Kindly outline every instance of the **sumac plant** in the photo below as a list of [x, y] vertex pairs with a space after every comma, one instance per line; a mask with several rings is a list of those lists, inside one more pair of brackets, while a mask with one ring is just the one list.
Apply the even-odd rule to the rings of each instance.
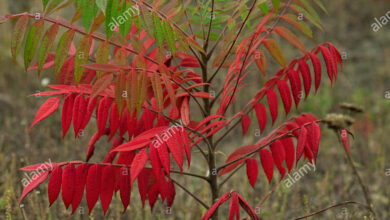
[[[229, 219], [238, 219], [244, 215], [251, 219], [260, 219], [255, 210], [256, 204], [250, 204], [238, 193], [239, 189], [221, 192], [221, 186], [244, 165], [250, 185], [255, 186], [261, 166], [269, 182], [274, 178], [274, 170], [278, 171], [279, 182], [302, 160], [316, 163], [321, 133], [320, 120], [310, 113], [301, 114], [282, 121], [284, 113], [288, 115], [293, 106], [297, 107], [312, 93], [317, 92], [323, 78], [329, 78], [331, 85], [336, 81], [342, 61], [339, 51], [329, 42], [316, 43], [312, 29], [324, 29], [317, 11], [327, 11], [319, 0], [262, 1], [256, 0], [231, 1], [217, 0], [185, 1], [131, 0], [42, 0], [43, 6], [42, 13], [24, 13], [8, 15], [1, 18], [1, 23], [11, 20], [15, 21], [11, 45], [13, 61], [23, 49], [25, 71], [37, 70], [39, 76], [43, 69], [52, 72], [56, 84], [48, 85], [48, 90], [33, 95], [48, 97], [39, 109], [32, 123], [31, 128], [60, 108], [63, 137], [68, 134], [72, 124], [74, 135], [77, 139], [88, 124], [96, 127], [96, 133], [90, 137], [84, 160], [53, 163], [53, 167], [41, 169], [24, 188], [20, 201], [48, 178], [48, 197], [51, 205], [61, 193], [66, 208], [72, 205], [72, 213], [77, 209], [84, 194], [90, 213], [99, 199], [105, 215], [114, 195], [119, 196], [126, 211], [136, 181], [143, 206], [147, 199], [152, 209], [158, 198], [170, 208], [173, 204], [177, 190], [183, 190], [193, 199], [206, 209], [202, 219], [218, 219], [218, 207], [229, 206]], [[251, 123], [258, 124], [261, 135], [256, 142], [245, 146], [235, 146], [234, 152], [229, 152], [220, 144], [240, 124], [242, 128], [242, 134], [235, 134], [239, 138], [246, 134]], [[178, 182], [179, 178], [199, 178], [209, 185], [210, 201], [203, 201]], [[208, 165], [202, 175], [190, 172], [191, 160], [194, 153], [198, 153], [197, 160], [205, 160]], [[281, 42], [296, 49], [296, 59], [287, 60], [280, 46]], [[96, 150], [107, 150], [107, 156], [100, 162], [89, 162]], [[236, 101], [242, 91], [255, 91], [251, 98]], [[109, 140], [111, 144], [105, 149], [95, 149], [96, 142]], [[73, 16], [66, 19], [53, 15], [65, 11], [73, 11]], [[20, 169], [32, 173], [43, 164], [35, 164]], [[257, 75], [258, 83], [245, 81], [249, 74]], [[304, 45], [298, 35], [313, 45], [310, 50]], [[228, 108], [235, 102], [237, 106], [246, 101], [237, 111]], [[223, 163], [217, 150], [229, 155]]]

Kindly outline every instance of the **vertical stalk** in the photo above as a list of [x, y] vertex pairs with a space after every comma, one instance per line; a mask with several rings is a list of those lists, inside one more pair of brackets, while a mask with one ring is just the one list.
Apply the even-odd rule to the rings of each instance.
[[[375, 211], [374, 210], [372, 206], [373, 206], [373, 204], [367, 188], [359, 174], [356, 167], [353, 162], [351, 155], [348, 154], [346, 150], [345, 152], [348, 160], [348, 163], [352, 170], [354, 175], [358, 181], [359, 184], [363, 193], [366, 203], [368, 211], [371, 213], [373, 218], [375, 219], [376, 217]], [[335, 130], [336, 135], [338, 138], [339, 143], [343, 146], [341, 139], [337, 131]]]
[[[212, 136], [208, 138], [208, 140], [211, 146], [210, 146], [208, 154], [208, 159], [209, 173], [208, 182], [210, 186], [211, 194], [211, 204], [213, 204], [218, 200], [219, 194], [219, 189], [217, 175], [216, 159], [215, 148], [216, 145], [214, 144]], [[202, 54], [201, 57], [202, 65], [201, 63], [202, 76], [203, 82], [207, 82], [208, 78], [208, 62], [210, 58], [206, 54]], [[204, 104], [205, 116], [206, 117], [210, 116], [211, 112], [211, 107], [209, 99], [203, 99]], [[216, 210], [212, 218], [213, 220], [217, 220], [218, 218], [218, 210]], [[208, 85], [206, 85], [202, 88], [204, 92], [209, 93], [209, 89], [210, 89]], [[204, 45], [204, 50], [207, 51], [208, 42], [208, 38]]]

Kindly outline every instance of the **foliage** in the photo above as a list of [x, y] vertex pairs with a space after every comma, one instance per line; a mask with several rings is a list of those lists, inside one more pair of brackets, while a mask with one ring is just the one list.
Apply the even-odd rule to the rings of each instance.
[[[79, 0], [72, 1], [43, 0], [43, 15], [26, 13], [7, 15], [0, 19], [1, 23], [11, 19], [17, 19], [12, 35], [11, 50], [14, 61], [24, 45], [24, 62], [26, 70], [37, 70], [39, 76], [43, 69], [53, 68], [57, 84], [47, 86], [52, 90], [33, 94], [41, 96], [50, 96], [38, 111], [30, 129], [35, 125], [55, 112], [62, 102], [61, 120], [64, 138], [72, 123], [75, 138], [79, 137], [92, 118], [96, 118], [97, 131], [90, 139], [85, 160], [56, 163], [53, 168], [42, 169], [24, 189], [20, 201], [49, 177], [48, 197], [51, 205], [61, 193], [66, 209], [71, 205], [74, 213], [80, 203], [85, 190], [90, 213], [99, 199], [105, 214], [114, 194], [118, 190], [125, 211], [129, 203], [134, 181], [136, 179], [143, 206], [147, 199], [152, 209], [159, 196], [170, 208], [174, 202], [176, 186], [182, 188], [199, 203], [208, 209], [203, 218], [218, 218], [217, 208], [231, 198], [229, 219], [239, 218], [239, 206], [243, 208], [252, 219], [259, 218], [243, 197], [233, 190], [219, 197], [219, 187], [245, 164], [249, 181], [253, 188], [258, 178], [259, 161], [270, 183], [274, 175], [274, 166], [280, 172], [280, 182], [298, 163], [301, 158], [316, 163], [321, 135], [320, 121], [312, 113], [305, 113], [291, 118], [277, 127], [253, 144], [239, 147], [229, 155], [224, 164], [217, 165], [216, 150], [220, 141], [240, 123], [245, 136], [255, 113], [262, 134], [266, 126], [273, 127], [279, 115], [279, 101], [288, 116], [293, 102], [297, 108], [302, 99], [306, 99], [313, 89], [316, 93], [322, 81], [323, 66], [332, 85], [337, 80], [339, 69], [342, 65], [340, 53], [331, 43], [325, 42], [308, 50], [293, 31], [298, 31], [307, 38], [315, 40], [312, 27], [324, 30], [315, 8], [327, 11], [319, 0], [261, 1], [234, 1], [214, 0], [193, 2], [118, 0], [107, 1]], [[227, 110], [234, 103], [239, 91], [246, 87], [245, 78], [253, 69], [260, 71], [266, 81], [248, 103], [232, 116]], [[172, 173], [195, 178], [201, 178], [209, 183], [212, 197], [210, 206], [189, 192], [171, 177]], [[194, 147], [201, 152], [208, 164], [208, 177], [183, 171], [185, 163], [190, 167]], [[95, 150], [95, 143], [106, 135], [112, 144], [105, 158], [100, 163], [90, 162]], [[286, 40], [303, 54], [289, 62], [278, 42], [279, 38]], [[75, 13], [71, 19], [52, 18], [52, 14], [57, 13], [67, 7], [74, 7]], [[216, 87], [215, 78], [223, 70], [227, 72], [219, 93], [214, 94], [209, 90]], [[274, 74], [266, 68], [271, 61], [270, 56], [282, 67]], [[345, 129], [340, 132], [347, 152], [350, 151]], [[43, 164], [37, 164], [22, 168], [23, 171], [35, 171]], [[220, 175], [231, 174], [219, 184]], [[31, 65], [36, 54], [36, 63]], [[76, 36], [80, 38], [75, 46]], [[45, 31], [45, 25], [51, 25]], [[78, 21], [83, 27], [77, 26]]]

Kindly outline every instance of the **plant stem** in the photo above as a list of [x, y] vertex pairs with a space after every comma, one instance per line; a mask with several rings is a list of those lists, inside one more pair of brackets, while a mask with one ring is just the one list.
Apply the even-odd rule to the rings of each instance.
[[297, 220], [306, 219], [306, 218], [314, 216], [331, 209], [334, 208], [341, 206], [344, 206], [350, 204], [354, 204], [365, 207], [365, 208], [370, 209], [367, 205], [352, 201], [348, 201], [340, 203], [339, 203], [328, 207], [318, 211], [312, 213], [308, 215], [297, 218], [292, 219], [295, 220]]
[[[363, 181], [358, 172], [355, 165], [354, 164], [351, 155], [348, 154], [346, 150], [345, 152], [348, 160], [348, 163], [352, 170], [354, 175], [357, 179], [362, 191], [364, 195], [365, 200], [367, 205], [367, 209], [371, 212], [374, 218], [376, 216], [374, 211], [372, 207], [372, 203], [373, 204], [368, 191], [367, 187], [363, 182]], [[337, 136], [340, 144], [343, 146], [339, 135], [337, 131], [335, 130]]]
[[182, 189], [188, 194], [192, 197], [204, 207], [207, 209], [209, 209], [209, 206], [207, 205], [196, 196], [183, 186], [176, 181], [171, 178], [171, 181]]

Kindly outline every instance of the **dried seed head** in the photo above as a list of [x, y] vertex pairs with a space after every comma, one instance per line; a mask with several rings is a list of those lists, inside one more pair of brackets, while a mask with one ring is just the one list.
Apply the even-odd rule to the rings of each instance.
[[348, 110], [355, 113], [360, 113], [364, 112], [364, 111], [363, 107], [352, 103], [342, 103], [338, 106], [340, 106], [340, 108]]
[[324, 121], [328, 126], [329, 128], [338, 130], [338, 129], [342, 128], [346, 128], [353, 124], [354, 123], [354, 119], [346, 115], [340, 114], [333, 113], [326, 115]]

